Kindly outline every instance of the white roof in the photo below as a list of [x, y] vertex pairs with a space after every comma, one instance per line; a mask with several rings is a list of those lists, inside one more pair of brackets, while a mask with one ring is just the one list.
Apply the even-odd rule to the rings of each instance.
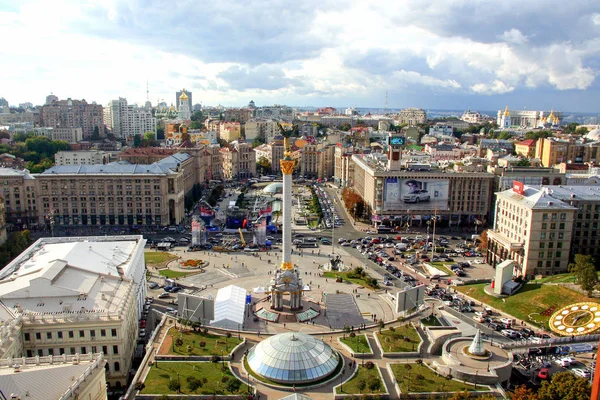
[[528, 186], [525, 186], [523, 195], [517, 193], [511, 189], [510, 189], [497, 193], [497, 197], [500, 199], [504, 199], [509, 201], [531, 209], [546, 209], [550, 210], [565, 209], [575, 209], [574, 207], [556, 198], [551, 196], [549, 189], [545, 187], [540, 189]]
[[244, 320], [245, 303], [247, 294], [247, 290], [238, 286], [230, 285], [229, 286], [219, 289], [216, 296], [215, 301], [214, 319], [210, 325], [226, 327], [237, 327], [237, 324], [243, 324]]

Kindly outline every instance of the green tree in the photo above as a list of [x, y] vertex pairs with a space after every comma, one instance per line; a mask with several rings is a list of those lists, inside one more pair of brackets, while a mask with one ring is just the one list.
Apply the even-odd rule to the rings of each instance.
[[191, 116], [191, 121], [197, 121], [201, 123], [206, 119], [206, 118], [201, 110], [197, 110], [199, 111], [195, 111]]
[[156, 136], [157, 140], [164, 140], [165, 138], [165, 132], [164, 127], [157, 127], [157, 132]]
[[584, 135], [588, 133], [588, 128], [586, 127], [581, 126], [576, 129], [574, 133], [578, 135]]
[[566, 133], [575, 133], [580, 124], [576, 123], [577, 122], [572, 122], [565, 126], [564, 125], [563, 131]]
[[175, 379], [171, 379], [168, 384], [168, 388], [172, 391], [178, 393], [180, 392], [181, 386], [179, 381]]
[[239, 390], [241, 386], [241, 382], [239, 380], [235, 379], [229, 379], [226, 384], [226, 390], [230, 392], [230, 393], [234, 393], [238, 391]]
[[34, 137], [32, 133], [22, 133], [18, 132], [20, 133], [15, 133], [12, 137], [13, 141], [18, 142], [24, 142], [29, 138], [30, 138]]
[[200, 388], [203, 386], [202, 381], [192, 376], [189, 376], [187, 379], [187, 386], [190, 391], [195, 392]]
[[591, 387], [588, 380], [584, 378], [578, 377], [569, 371], [555, 373], [550, 382], [544, 381], [541, 388], [537, 392], [539, 400], [561, 400], [565, 399], [574, 400], [586, 400], [590, 399], [591, 393]]
[[595, 267], [594, 259], [591, 255], [576, 254], [574, 263], [569, 264], [569, 271], [575, 274], [577, 282], [583, 290], [587, 291], [589, 297], [591, 296], [593, 290], [598, 283], [598, 278]]
[[265, 144], [265, 140], [264, 139], [260, 137], [257, 137], [253, 139], [252, 144], [252, 148], [257, 147], [263, 144]]
[[361, 393], [366, 389], [367, 385], [366, 381], [364, 379], [360, 378], [357, 382], [357, 388], [358, 388], [360, 393]]
[[548, 130], [542, 130], [538, 131], [531, 131], [526, 133], [525, 138], [528, 139], [533, 139], [538, 140], [536, 139], [551, 137], [553, 136], [553, 132]]
[[529, 167], [530, 165], [530, 160], [526, 158], [523, 158], [516, 163], [515, 162], [515, 166], [525, 167]]
[[0, 139], [10, 139], [10, 132], [6, 130], [0, 130]]
[[271, 164], [267, 158], [263, 156], [261, 156], [256, 163], [257, 167], [261, 168], [260, 169], [260, 174], [262, 175], [267, 174], [270, 172], [271, 168]]
[[368, 386], [371, 391], [375, 392], [379, 391], [381, 387], [381, 383], [380, 379], [376, 376], [370, 376], [368, 380]]
[[152, 132], [146, 132], [144, 135], [144, 140], [151, 141], [157, 140], [156, 139], [155, 134]]
[[381, 333], [384, 327], [385, 327], [385, 323], [382, 318], [378, 322], [379, 333]]
[[99, 140], [100, 138], [99, 131], [99, 127], [97, 126], [95, 126], [91, 137], [92, 140]]
[[137, 135], [134, 135], [133, 143], [133, 147], [135, 147], [137, 148], [141, 146], [142, 138], [143, 137], [139, 134], [135, 134]]

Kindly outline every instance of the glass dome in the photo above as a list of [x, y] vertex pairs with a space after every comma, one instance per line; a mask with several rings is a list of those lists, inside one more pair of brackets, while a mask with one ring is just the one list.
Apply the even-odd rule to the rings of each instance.
[[304, 333], [292, 332], [276, 335], [264, 340], [250, 350], [248, 356], [248, 364], [254, 372], [272, 381], [289, 384], [313, 382], [321, 379], [333, 373], [338, 364], [338, 357], [331, 347], [322, 341]]
[[281, 182], [275, 182], [266, 186], [263, 190], [264, 193], [268, 193], [273, 194], [282, 193], [283, 191], [283, 183]]

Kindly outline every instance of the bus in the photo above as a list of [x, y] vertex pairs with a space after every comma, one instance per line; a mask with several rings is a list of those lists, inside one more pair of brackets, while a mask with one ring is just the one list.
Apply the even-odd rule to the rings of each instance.
[[303, 242], [305, 243], [300, 243], [295, 246], [298, 248], [317, 248], [319, 247], [318, 242]]

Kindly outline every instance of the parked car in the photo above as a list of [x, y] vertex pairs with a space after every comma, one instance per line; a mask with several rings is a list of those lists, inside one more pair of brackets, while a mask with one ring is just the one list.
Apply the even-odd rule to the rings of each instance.
[[574, 374], [583, 378], [589, 379], [591, 377], [591, 373], [590, 370], [582, 368], [574, 368], [570, 370], [574, 373]]
[[149, 288], [152, 289], [158, 288], [159, 284], [158, 286], [158, 283], [154, 282], [150, 282], [149, 284]]
[[549, 379], [550, 374], [548, 368], [542, 368], [538, 373], [538, 378], [541, 379], [545, 380]]
[[554, 362], [558, 365], [563, 367], [567, 367], [571, 365], [570, 361], [563, 358], [559, 358], [554, 360]]
[[500, 322], [508, 325], [512, 325], [513, 321], [513, 319], [509, 318], [504, 318], [500, 319]]
[[164, 293], [160, 293], [158, 296], [158, 298], [162, 299], [163, 298], [167, 298], [171, 295], [167, 292], [162, 292]]

